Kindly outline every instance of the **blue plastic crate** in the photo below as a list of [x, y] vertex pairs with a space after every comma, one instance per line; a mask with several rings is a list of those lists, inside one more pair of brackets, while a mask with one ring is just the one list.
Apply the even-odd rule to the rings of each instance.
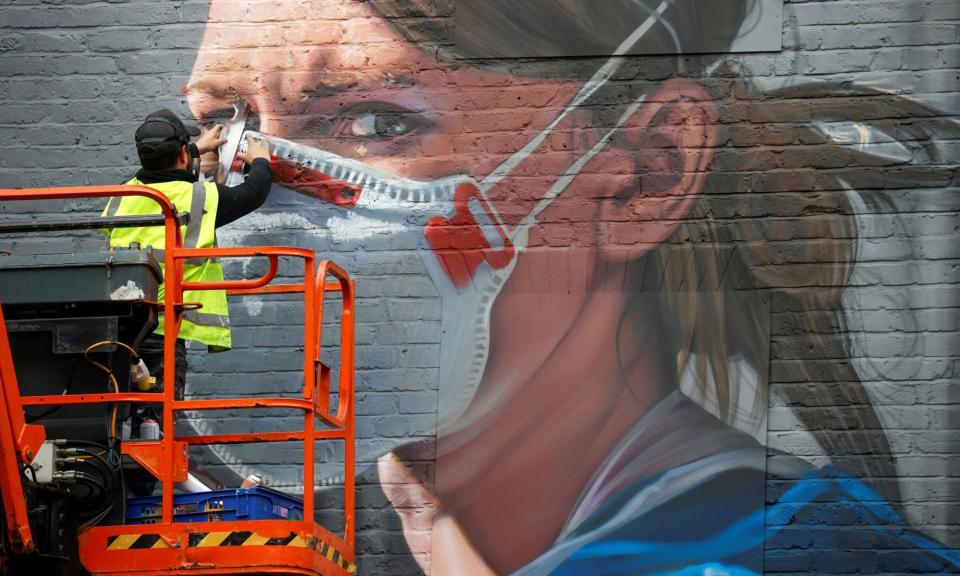
[[[268, 488], [258, 486], [253, 488], [223, 490], [190, 494], [179, 494], [174, 496], [174, 521], [182, 523], [187, 522], [209, 522], [243, 520], [303, 520], [303, 504], [301, 500]], [[127, 524], [153, 524], [161, 522], [161, 497], [139, 497], [127, 499]]]

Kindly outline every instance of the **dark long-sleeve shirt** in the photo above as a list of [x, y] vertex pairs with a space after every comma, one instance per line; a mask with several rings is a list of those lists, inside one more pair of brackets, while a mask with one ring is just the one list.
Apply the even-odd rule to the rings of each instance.
[[[227, 186], [217, 183], [219, 199], [215, 225], [218, 228], [230, 223], [252, 212], [262, 206], [271, 188], [272, 172], [269, 161], [259, 158], [253, 161], [244, 182], [235, 186]], [[141, 169], [136, 173], [136, 178], [147, 185], [154, 183], [176, 181], [194, 182], [195, 178], [190, 171], [182, 169], [149, 170]]]

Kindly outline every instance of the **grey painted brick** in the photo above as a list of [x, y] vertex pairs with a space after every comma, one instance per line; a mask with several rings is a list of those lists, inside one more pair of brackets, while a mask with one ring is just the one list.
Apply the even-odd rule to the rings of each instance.
[[439, 343], [439, 325], [435, 322], [424, 322], [408, 321], [406, 322], [390, 322], [381, 324], [377, 334], [377, 342], [382, 345], [409, 343], [413, 344], [424, 343]]
[[400, 407], [400, 412], [406, 414], [435, 414], [438, 406], [437, 394], [430, 392], [419, 392], [415, 393], [406, 393], [399, 397]]
[[872, 1], [868, 2], [835, 2], [812, 4], [788, 4], [785, 10], [785, 20], [802, 26], [811, 25], [838, 24], [859, 24], [881, 22], [915, 22], [923, 20], [925, 15], [923, 10], [918, 10], [916, 6], [894, 1]]
[[115, 52], [135, 50], [142, 50], [144, 47], [144, 36], [149, 33], [149, 28], [126, 28], [122, 29], [110, 29], [90, 34], [87, 40], [87, 45], [89, 49], [95, 52]]
[[82, 50], [84, 46], [84, 34], [72, 32], [61, 32], [57, 31], [49, 33], [33, 32], [5, 35], [0, 42], [0, 52], [20, 52], [24, 53], [39, 52], [74, 52]]
[[118, 69], [113, 58], [105, 57], [93, 57], [86, 55], [67, 54], [69, 55], [36, 56], [8, 55], [0, 57], [0, 70], [5, 76], [36, 75], [104, 74], [116, 73]]
[[193, 54], [187, 51], [162, 50], [157, 52], [150, 52], [138, 51], [133, 54], [123, 54], [115, 58], [115, 65], [121, 73], [137, 75], [142, 74], [150, 75], [174, 72], [187, 68], [192, 62]]
[[398, 413], [399, 401], [400, 396], [393, 393], [361, 393], [357, 395], [357, 416], [380, 415], [392, 415]]
[[8, 7], [4, 8], [6, 25], [13, 28], [41, 28], [58, 27], [67, 28], [106, 27], [120, 25], [127, 26], [172, 24], [179, 20], [177, 5], [163, 2], [150, 2], [146, 3], [114, 4], [103, 4], [91, 6], [52, 6], [40, 11], [32, 8]]
[[360, 368], [357, 373], [357, 387], [364, 390], [393, 391], [415, 391], [437, 388], [437, 371], [431, 368], [421, 369], [403, 369], [391, 367], [386, 369], [380, 369]]
[[821, 49], [848, 48], [872, 48], [892, 46], [948, 45], [956, 43], [957, 25], [952, 23], [923, 22], [907, 25], [889, 24], [860, 25], [848, 27], [835, 27], [827, 28], [821, 45]]

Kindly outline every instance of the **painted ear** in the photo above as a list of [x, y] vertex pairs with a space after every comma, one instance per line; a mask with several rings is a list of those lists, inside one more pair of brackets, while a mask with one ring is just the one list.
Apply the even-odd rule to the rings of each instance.
[[614, 137], [613, 145], [604, 153], [619, 156], [617, 163], [629, 172], [621, 181], [621, 187], [603, 201], [599, 222], [621, 223], [606, 231], [605, 244], [620, 244], [628, 240], [618, 237], [618, 230], [628, 230], [630, 243], [638, 242], [653, 246], [668, 238], [687, 213], [700, 193], [714, 154], [717, 137], [717, 111], [707, 92], [698, 83], [683, 79], [670, 81], [646, 102], [641, 112]]

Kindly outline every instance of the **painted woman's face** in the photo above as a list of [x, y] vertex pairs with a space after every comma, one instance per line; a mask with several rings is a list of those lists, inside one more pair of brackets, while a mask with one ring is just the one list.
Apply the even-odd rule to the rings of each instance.
[[[605, 81], [586, 82], [497, 73], [439, 59], [410, 42], [366, 3], [344, 0], [245, 2], [213, 0], [205, 34], [187, 90], [191, 107], [200, 121], [227, 120], [236, 94], [251, 106], [250, 128], [298, 147], [288, 160], [318, 168], [355, 189], [347, 200], [281, 178], [264, 212], [255, 215], [257, 232], [292, 227], [323, 251], [330, 246], [359, 258], [376, 250], [420, 250], [421, 262], [406, 262], [409, 286], [433, 286], [442, 300], [441, 428], [460, 416], [473, 397], [490, 361], [490, 338], [543, 341], [543, 335], [521, 332], [520, 326], [535, 327], [558, 337], [568, 328], [579, 302], [562, 303], [570, 318], [548, 313], [551, 320], [527, 318], [524, 306], [495, 306], [510, 293], [537, 291], [585, 295], [599, 257], [615, 264], [603, 269], [612, 274], [661, 240], [672, 227], [656, 222], [665, 204], [681, 216], [686, 196], [706, 167], [701, 158], [682, 154], [680, 141], [702, 151], [705, 113], [687, 84], [629, 97], [600, 115], [590, 99]], [[518, 358], [530, 365], [523, 347], [501, 346], [496, 362], [508, 366]], [[636, 204], [639, 171], [647, 174], [644, 203]], [[672, 100], [687, 102], [684, 107], [666, 110]], [[646, 129], [655, 121], [665, 127], [655, 133]], [[416, 283], [414, 276], [429, 276], [429, 282]]]

